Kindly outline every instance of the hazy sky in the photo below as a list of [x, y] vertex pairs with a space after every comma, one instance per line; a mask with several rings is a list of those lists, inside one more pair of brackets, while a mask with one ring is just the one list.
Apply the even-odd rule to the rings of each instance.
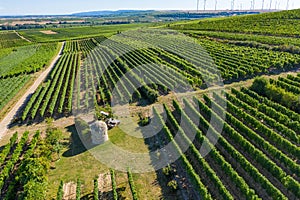
[[[0, 15], [11, 15], [44, 14], [66, 14], [84, 11], [107, 10], [132, 9], [147, 9], [170, 10], [195, 10], [197, 6], [197, 0], [0, 0]], [[272, 8], [286, 9], [287, 3], [288, 0], [264, 0], [265, 2], [265, 8], [269, 8], [272, 1]], [[235, 9], [249, 9], [251, 6], [251, 0], [235, 0]], [[217, 9], [231, 9], [231, 0], [217, 0]], [[300, 0], [289, 0], [289, 9], [300, 8]], [[215, 9], [215, 0], [207, 0], [207, 9]], [[262, 9], [262, 0], [255, 0], [255, 9]], [[203, 10], [204, 0], [200, 0], [199, 8]]]

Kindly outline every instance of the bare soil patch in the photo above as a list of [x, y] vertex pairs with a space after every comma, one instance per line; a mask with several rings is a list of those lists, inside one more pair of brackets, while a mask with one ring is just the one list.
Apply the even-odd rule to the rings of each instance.
[[58, 33], [51, 30], [48, 30], [44, 31], [39, 31], [42, 33], [48, 35], [53, 35], [58, 34]]
[[76, 183], [72, 182], [67, 182], [69, 183], [65, 183], [63, 187], [64, 194], [63, 196], [63, 200], [72, 200], [76, 199]]

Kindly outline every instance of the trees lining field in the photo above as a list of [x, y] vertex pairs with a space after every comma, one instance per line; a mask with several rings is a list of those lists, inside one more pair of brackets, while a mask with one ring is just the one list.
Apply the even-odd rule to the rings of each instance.
[[28, 30], [18, 31], [21, 35], [35, 42], [41, 42], [60, 41], [80, 39], [87, 38], [96, 37], [104, 35], [109, 37], [115, 34], [120, 31], [124, 31], [137, 28], [146, 26], [146, 24], [126, 24], [122, 25], [106, 25], [102, 26], [82, 27], [60, 28], [55, 28], [50, 29], [58, 34], [45, 34], [39, 31], [44, 31], [44, 29], [38, 30]]

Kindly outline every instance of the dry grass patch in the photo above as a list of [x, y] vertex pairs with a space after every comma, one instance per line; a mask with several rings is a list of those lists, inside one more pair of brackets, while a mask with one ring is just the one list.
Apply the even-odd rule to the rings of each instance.
[[51, 30], [48, 30], [44, 31], [39, 31], [42, 33], [48, 35], [53, 35], [58, 34], [58, 33]]

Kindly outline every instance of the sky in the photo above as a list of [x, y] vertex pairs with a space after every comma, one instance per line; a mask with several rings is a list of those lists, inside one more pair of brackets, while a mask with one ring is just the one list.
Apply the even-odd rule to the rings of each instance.
[[[38, 0], [0, 0], [0, 15], [19, 15], [42, 14], [68, 14], [85, 11], [112, 10], [132, 9], [147, 10], [196, 10], [197, 6], [197, 0], [108, 0]], [[289, 1], [289, 9], [300, 8], [300, 0], [264, 0], [264, 8], [270, 8], [270, 2], [272, 1], [272, 8], [286, 9], [287, 1]], [[206, 0], [206, 10], [215, 10], [215, 1], [217, 1], [217, 9], [231, 9], [231, 0]], [[250, 9], [251, 5], [251, 1], [255, 1], [255, 9], [262, 9], [262, 0], [235, 0], [234, 9]], [[204, 0], [199, 0], [199, 9], [204, 9]]]

